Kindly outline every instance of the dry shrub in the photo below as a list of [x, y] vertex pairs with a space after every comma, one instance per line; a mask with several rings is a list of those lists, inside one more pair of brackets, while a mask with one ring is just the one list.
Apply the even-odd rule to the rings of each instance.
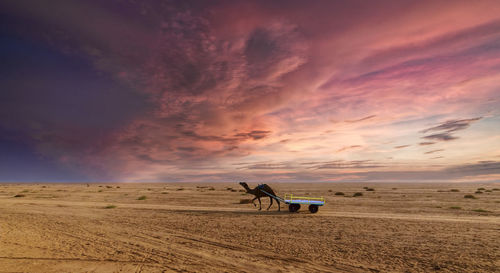
[[136, 199], [138, 200], [145, 200], [148, 198], [145, 196], [141, 196]]
[[341, 196], [346, 195], [342, 192], [336, 192], [335, 195], [337, 195]]
[[353, 197], [363, 196], [363, 193], [359, 192], [357, 192], [353, 194]]
[[465, 197], [463, 198], [472, 199], [476, 199], [476, 197], [474, 195], [468, 194], [463, 196]]
[[21, 197], [25, 197], [25, 195], [24, 194], [18, 194], [13, 197], [19, 198]]
[[460, 192], [459, 189], [451, 189], [450, 192]]

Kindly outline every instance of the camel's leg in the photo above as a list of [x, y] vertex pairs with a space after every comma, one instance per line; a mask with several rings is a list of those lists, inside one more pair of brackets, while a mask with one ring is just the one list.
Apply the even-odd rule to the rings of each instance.
[[[256, 207], [255, 200], [259, 197], [256, 197], [252, 199], [252, 203], [254, 206], [255, 207]], [[259, 199], [259, 201], [260, 201], [260, 200]]]
[[278, 211], [280, 211], [280, 203], [278, 199], [276, 199], [276, 200], [278, 207]]
[[261, 202], [260, 197], [257, 198], [259, 202], [259, 212], [261, 209]]
[[270, 198], [270, 204], [268, 208], [266, 209], [269, 210], [273, 203], [273, 198], [272, 197], [268, 197]]

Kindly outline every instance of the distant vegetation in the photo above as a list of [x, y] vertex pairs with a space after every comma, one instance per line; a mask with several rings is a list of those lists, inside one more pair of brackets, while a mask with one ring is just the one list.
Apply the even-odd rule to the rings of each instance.
[[375, 191], [375, 189], [373, 188], [367, 188], [364, 190], [369, 191]]
[[450, 209], [460, 210], [461, 208], [462, 207], [456, 206], [451, 206]]
[[112, 209], [118, 207], [115, 205], [109, 205], [103, 208], [107, 209]]
[[357, 192], [353, 194], [353, 197], [363, 196], [363, 193], [359, 192]]
[[336, 192], [335, 195], [343, 195], [341, 196], [346, 195], [342, 192]]
[[458, 189], [451, 189], [450, 192], [460, 192], [460, 190]]
[[21, 197], [25, 197], [25, 195], [24, 194], [18, 194], [13, 197], [19, 198]]
[[464, 194], [464, 198], [472, 199], [476, 199], [477, 198], [473, 195], [469, 194], [465, 195]]
[[137, 200], [146, 200], [147, 198], [147, 197], [143, 195], [143, 196], [138, 197]]

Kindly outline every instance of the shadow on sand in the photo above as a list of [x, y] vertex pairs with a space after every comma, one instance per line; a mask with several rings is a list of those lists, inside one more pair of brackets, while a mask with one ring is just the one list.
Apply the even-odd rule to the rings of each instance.
[[[226, 210], [228, 209], [220, 210], [215, 209], [207, 210], [186, 209], [178, 210], [170, 210], [170, 212], [186, 213], [203, 214], [208, 214], [231, 215], [271, 215], [275, 216], [277, 215], [290, 216], [288, 215], [299, 214], [297, 213], [290, 213], [287, 208], [282, 208], [281, 211], [273, 210], [260, 210], [262, 211], [257, 210], [257, 209], [253, 211], [247, 210]], [[303, 212], [298, 212], [301, 214], [307, 212], [305, 211], [301, 211]], [[309, 214], [308, 211], [307, 214]]]

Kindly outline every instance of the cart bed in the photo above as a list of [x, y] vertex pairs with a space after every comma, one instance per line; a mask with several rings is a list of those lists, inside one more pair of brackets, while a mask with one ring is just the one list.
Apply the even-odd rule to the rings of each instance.
[[287, 204], [307, 204], [312, 205], [323, 206], [325, 203], [325, 199], [322, 197], [318, 198], [310, 197], [294, 196], [293, 194], [285, 194], [284, 201]]

